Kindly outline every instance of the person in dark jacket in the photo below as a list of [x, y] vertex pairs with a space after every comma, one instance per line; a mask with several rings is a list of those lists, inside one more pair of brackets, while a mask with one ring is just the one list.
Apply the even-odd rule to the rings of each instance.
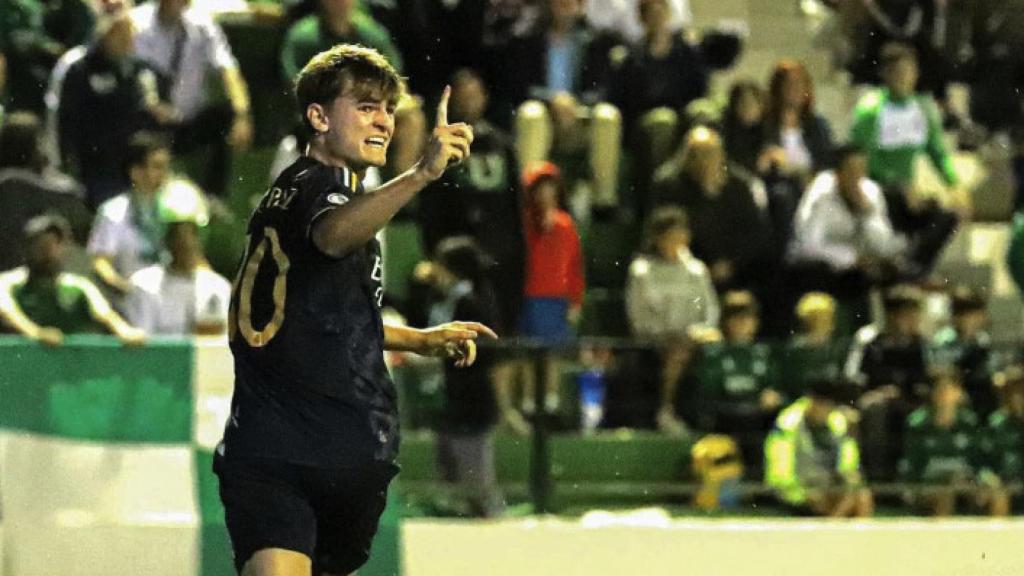
[[829, 167], [832, 161], [833, 141], [828, 122], [814, 110], [814, 85], [809, 73], [803, 64], [794, 60], [782, 60], [776, 66], [770, 78], [768, 101], [765, 119], [765, 136], [768, 149], [760, 161], [759, 172], [766, 173], [774, 169], [786, 175], [795, 177], [805, 183], [813, 175]]

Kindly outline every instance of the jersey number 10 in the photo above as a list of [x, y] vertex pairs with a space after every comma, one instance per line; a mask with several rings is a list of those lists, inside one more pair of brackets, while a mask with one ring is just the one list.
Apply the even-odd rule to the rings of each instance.
[[[247, 242], [246, 254], [234, 283], [232, 303], [229, 315], [229, 339], [233, 340], [239, 331], [250, 346], [258, 348], [267, 345], [276, 335], [284, 321], [287, 286], [287, 273], [291, 263], [282, 249], [277, 231], [270, 227], [265, 227], [262, 240], [250, 254], [251, 242]], [[252, 296], [255, 280], [267, 251], [268, 245], [277, 270], [272, 289], [273, 313], [269, 322], [259, 331], [252, 326]]]

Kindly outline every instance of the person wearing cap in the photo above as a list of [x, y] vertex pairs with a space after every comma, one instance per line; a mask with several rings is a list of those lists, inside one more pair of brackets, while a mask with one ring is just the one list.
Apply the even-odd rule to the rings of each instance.
[[[560, 170], [551, 162], [539, 161], [527, 166], [523, 176], [524, 200], [524, 234], [526, 242], [526, 276], [520, 330], [521, 335], [551, 343], [565, 342], [572, 337], [572, 326], [579, 321], [585, 288], [582, 249], [576, 227], [569, 213], [564, 209], [565, 191]], [[524, 392], [524, 406], [528, 412], [534, 407], [531, 378], [533, 372], [528, 370]], [[552, 413], [559, 403], [556, 389], [552, 387], [545, 394], [545, 410]], [[548, 384], [557, 386], [557, 379], [553, 377], [556, 363], [551, 362]]]
[[111, 332], [126, 344], [137, 345], [145, 341], [144, 334], [124, 321], [112, 308], [96, 286], [85, 277], [64, 271], [64, 251], [71, 237], [70, 226], [64, 218], [58, 215], [44, 214], [31, 219], [24, 228], [27, 250], [25, 265], [0, 274], [0, 318], [18, 333], [30, 339], [52, 346], [61, 345], [65, 334]]
[[773, 489], [781, 502], [801, 515], [836, 517], [868, 517], [873, 515], [874, 505], [872, 492], [864, 484], [860, 466], [860, 450], [847, 418], [839, 408], [839, 404], [844, 401], [844, 386], [834, 380], [822, 379], [813, 382], [807, 394], [794, 402], [780, 413], [765, 443], [765, 484]]
[[225, 333], [230, 299], [231, 286], [228, 280], [207, 266], [198, 231], [210, 220], [202, 193], [193, 186], [183, 181], [176, 181], [169, 184], [158, 200], [158, 216], [165, 229], [165, 244], [170, 257], [169, 263], [150, 266], [133, 274], [130, 279], [132, 287], [126, 300], [126, 316], [133, 324], [151, 335], [216, 335]]
[[132, 54], [134, 31], [129, 14], [130, 3], [121, 0], [104, 3], [99, 9], [94, 37], [89, 44], [72, 49], [59, 61], [51, 76], [47, 99], [61, 166], [80, 180], [86, 188], [87, 202], [94, 209], [121, 192], [130, 184], [123, 168], [127, 148], [133, 135], [140, 130], [155, 128], [169, 110], [158, 95], [156, 74]]
[[164, 227], [157, 214], [158, 196], [168, 183], [171, 159], [170, 149], [166, 142], [151, 133], [138, 133], [130, 140], [126, 156], [126, 171], [132, 186], [129, 190], [107, 201], [99, 207], [87, 246], [87, 251], [93, 259], [94, 271], [104, 285], [117, 295], [126, 295], [131, 289], [130, 276], [141, 269], [158, 263], [163, 247]]

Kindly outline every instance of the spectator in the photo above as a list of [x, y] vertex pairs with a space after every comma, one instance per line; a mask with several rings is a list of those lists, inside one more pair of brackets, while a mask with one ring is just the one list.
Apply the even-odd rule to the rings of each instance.
[[456, 168], [448, 170], [442, 178], [424, 189], [419, 198], [419, 220], [425, 248], [432, 252], [443, 238], [465, 234], [473, 238], [485, 253], [494, 259], [495, 267], [491, 272], [499, 302], [501, 322], [494, 329], [507, 334], [519, 318], [523, 291], [524, 244], [519, 181], [519, 166], [511, 138], [485, 118], [490, 97], [481, 77], [470, 69], [461, 69], [451, 78], [450, 117], [452, 122], [464, 122], [472, 126], [474, 137], [472, 155]]
[[131, 186], [130, 190], [112, 198], [99, 207], [87, 248], [93, 259], [94, 271], [106, 287], [119, 296], [127, 295], [132, 289], [129, 279], [135, 272], [158, 263], [163, 246], [164, 231], [157, 214], [158, 196], [168, 184], [171, 156], [167, 143], [154, 135], [140, 132], [131, 139], [126, 156], [126, 169]]
[[[527, 166], [523, 174], [524, 202], [524, 233], [526, 245], [526, 269], [523, 308], [520, 330], [523, 336], [539, 339], [549, 343], [560, 343], [571, 339], [572, 326], [579, 322], [585, 288], [583, 262], [579, 237], [571, 217], [564, 209], [565, 190], [558, 168], [549, 162], [539, 162]], [[549, 362], [544, 411], [553, 412], [559, 404], [557, 393], [557, 367], [555, 362]], [[531, 382], [532, 370], [528, 370], [524, 390], [524, 406], [529, 413], [533, 400], [532, 388], [537, 384]]]
[[37, 0], [11, 0], [0, 3], [0, 51], [6, 63], [7, 87], [7, 98], [4, 103], [9, 110], [23, 110], [41, 114], [43, 110], [43, 94], [49, 72], [66, 47], [49, 35], [44, 26], [44, 6]]
[[993, 381], [991, 339], [986, 329], [988, 321], [986, 300], [982, 294], [965, 286], [958, 286], [951, 291], [952, 324], [936, 333], [932, 338], [930, 364], [956, 370], [962, 375], [965, 390], [971, 409], [984, 420], [1000, 406]]
[[[1012, 366], [998, 377], [1002, 385], [1003, 399], [1001, 408], [989, 416], [985, 440], [988, 469], [997, 474], [1003, 483], [1019, 482], [1024, 473], [1024, 370], [1019, 366]], [[1020, 502], [1020, 495], [1015, 499]]]
[[860, 27], [864, 40], [859, 52], [860, 58], [851, 63], [854, 81], [860, 83], [875, 83], [879, 81], [877, 63], [884, 58], [885, 45], [891, 42], [902, 42], [911, 45], [923, 57], [925, 89], [943, 98], [949, 71], [942, 55], [946, 45], [948, 0], [860, 0], [866, 12], [867, 22]]
[[733, 436], [740, 445], [748, 471], [754, 477], [759, 477], [765, 436], [784, 401], [783, 397], [777, 390], [776, 375], [769, 346], [756, 342], [760, 321], [759, 307], [753, 295], [746, 291], [732, 291], [722, 297], [721, 325], [722, 343], [705, 345], [697, 374], [699, 395], [703, 404], [697, 419], [701, 428]]
[[765, 146], [764, 127], [765, 96], [760, 86], [752, 81], [739, 81], [730, 88], [729, 100], [722, 119], [722, 136], [728, 161], [752, 174], [758, 172], [758, 161]]
[[783, 60], [776, 65], [769, 82], [768, 104], [765, 116], [766, 137], [769, 148], [760, 160], [760, 173], [781, 172], [805, 182], [814, 174], [826, 168], [832, 160], [833, 143], [830, 129], [826, 120], [815, 111], [813, 81], [803, 63], [791, 60]]
[[808, 392], [780, 413], [765, 444], [765, 483], [776, 492], [778, 498], [799, 515], [834, 517], [869, 517], [873, 515], [874, 505], [872, 493], [864, 484], [860, 468], [859, 447], [845, 415], [837, 406], [844, 400], [841, 387], [832, 380], [816, 380]]
[[[624, 35], [625, 40], [632, 43], [642, 41], [644, 34], [644, 29], [639, 17], [637, 6], [639, 0], [588, 0], [586, 4], [586, 17], [591, 26], [597, 29]], [[693, 16], [690, 7], [689, 0], [669, 0], [669, 28], [674, 32], [681, 33], [686, 31], [693, 22]]]
[[997, 480], [994, 475], [981, 475], [984, 457], [977, 417], [972, 411], [964, 407], [964, 392], [956, 372], [944, 372], [936, 375], [929, 404], [916, 410], [908, 416], [904, 457], [900, 464], [901, 477], [905, 481], [918, 484], [913, 494], [915, 504], [931, 515], [942, 517], [955, 513], [959, 496], [966, 496], [972, 505], [995, 517], [1008, 515], [1008, 500], [995, 484]]
[[840, 295], [841, 299], [854, 301], [863, 298], [870, 286], [891, 279], [906, 253], [906, 241], [894, 232], [888, 215], [885, 197], [878, 185], [866, 177], [866, 157], [861, 150], [853, 146], [843, 146], [836, 152], [837, 168], [818, 174], [799, 203], [794, 226], [794, 236], [789, 248], [789, 259], [801, 278], [800, 288], [820, 289]]
[[820, 292], [810, 292], [802, 296], [796, 306], [795, 310], [798, 321], [798, 331], [790, 341], [780, 359], [780, 390], [790, 397], [797, 398], [805, 394], [814, 380], [823, 379], [836, 381], [842, 378], [842, 367], [846, 351], [846, 343], [836, 337], [836, 300], [828, 294]]
[[693, 235], [692, 247], [695, 256], [708, 264], [712, 279], [720, 292], [735, 288], [755, 286], [765, 275], [765, 263], [770, 257], [772, 232], [765, 210], [766, 200], [763, 188], [727, 169], [721, 139], [715, 131], [705, 127], [699, 127], [690, 131], [678, 159], [669, 162], [657, 172], [654, 187], [655, 205], [673, 205], [682, 207], [689, 216]]
[[632, 331], [635, 336], [657, 340], [660, 350], [661, 368], [659, 408], [655, 418], [660, 430], [672, 433], [682, 433], [684, 429], [675, 409], [676, 390], [693, 357], [694, 344], [715, 338], [719, 315], [718, 300], [706, 266], [689, 251], [689, 228], [684, 211], [674, 207], [663, 207], [654, 211], [647, 225], [643, 252], [634, 259], [630, 266], [626, 290], [626, 306]]
[[846, 378], [860, 385], [865, 392], [860, 401], [863, 412], [863, 443], [866, 471], [872, 480], [890, 479], [897, 461], [907, 415], [926, 401], [929, 391], [925, 342], [921, 334], [921, 291], [913, 286], [895, 286], [887, 291], [884, 297], [885, 314], [883, 326], [871, 325], [863, 327], [856, 333], [844, 370]]
[[[494, 350], [480, 349], [476, 363], [467, 368], [457, 369], [450, 363], [445, 364], [445, 402], [438, 429], [438, 464], [445, 481], [460, 486], [460, 492], [468, 501], [471, 516], [494, 517], [502, 513], [503, 505], [495, 474], [493, 432], [501, 413], [521, 424], [521, 417], [514, 411], [504, 382], [493, 377]], [[491, 326], [496, 319], [497, 301], [487, 273], [488, 266], [487, 257], [470, 237], [452, 237], [439, 243], [435, 256], [423, 278], [436, 296], [426, 310], [426, 322], [433, 322], [439, 319], [487, 322]]]
[[534, 29], [513, 44], [508, 51], [509, 68], [515, 72], [497, 80], [507, 102], [518, 107], [515, 120], [519, 153], [523, 162], [550, 159], [561, 168], [568, 189], [573, 192], [582, 187], [587, 192], [571, 195], [571, 205], [578, 218], [588, 216], [590, 206], [594, 204], [603, 209], [617, 205], [618, 163], [621, 144], [621, 119], [617, 108], [602, 101], [610, 72], [610, 54], [617, 41], [594, 31], [584, 22], [581, 0], [546, 0], [547, 9], [544, 17]]
[[584, 288], [583, 265], [579, 237], [570, 215], [563, 209], [564, 193], [560, 172], [554, 165], [545, 162], [527, 166], [523, 178], [525, 197], [524, 225], [527, 251], [525, 297], [521, 328], [523, 335], [558, 342], [570, 338], [570, 325], [578, 321], [583, 299]]
[[611, 101], [622, 110], [629, 131], [637, 120], [645, 113], [660, 107], [665, 107], [680, 113], [692, 101], [705, 95], [708, 85], [708, 70], [698, 48], [690, 44], [682, 33], [672, 30], [668, 0], [639, 0], [637, 7], [644, 31], [643, 39], [634, 46], [612, 80]]
[[61, 345], [65, 334], [109, 331], [127, 344], [136, 345], [144, 343], [143, 333], [127, 324], [110, 306], [96, 287], [87, 278], [64, 271], [63, 257], [65, 247], [71, 236], [69, 223], [60, 216], [44, 214], [31, 219], [24, 228], [24, 240], [27, 247], [26, 265], [0, 274], [0, 317], [19, 334], [50, 346]]
[[[162, 75], [173, 111], [167, 127], [172, 134], [172, 145], [176, 155], [209, 147], [204, 157], [208, 164], [204, 175], [198, 179], [202, 190], [222, 197], [226, 192], [230, 168], [229, 150], [245, 150], [252, 141], [253, 131], [248, 88], [222, 30], [213, 20], [190, 7], [191, 0], [155, 0], [131, 10], [135, 31], [135, 54]], [[206, 89], [207, 82], [213, 71], [218, 73], [230, 106], [212, 102]]]
[[[956, 226], [958, 217], [940, 208], [935, 202], [921, 199], [914, 188], [915, 177], [914, 168], [917, 157], [925, 152], [948, 186], [958, 187], [958, 177], [951, 157], [945, 145], [939, 112], [931, 97], [916, 93], [918, 74], [917, 58], [913, 49], [901, 44], [890, 44], [882, 51], [881, 60], [886, 87], [864, 95], [856, 107], [851, 135], [852, 142], [868, 154], [868, 175], [882, 186], [894, 227], [911, 241], [911, 261], [921, 265], [920, 274], [927, 273]], [[967, 202], [962, 192], [956, 188], [950, 195], [961, 211], [967, 211]]]
[[231, 286], [229, 281], [209, 268], [204, 256], [198, 230], [208, 222], [208, 212], [201, 192], [181, 180], [171, 184], [158, 200], [158, 217], [166, 228], [165, 243], [171, 260], [166, 265], [160, 264], [145, 268], [133, 274], [130, 279], [132, 289], [126, 300], [126, 314], [130, 322], [150, 335], [218, 335], [226, 333]]
[[1024, 67], [1024, 0], [977, 0], [961, 6], [971, 13], [962, 16], [958, 24], [966, 27], [964, 43], [952, 46], [958, 53], [972, 55], [966, 64], [969, 71], [966, 75], [970, 88], [970, 117], [992, 131], [1001, 131], [1019, 126], [1022, 119], [1020, 94], [1024, 87], [1024, 76], [1020, 72]]
[[402, 57], [391, 40], [388, 30], [372, 18], [370, 14], [358, 7], [356, 0], [319, 0], [319, 9], [317, 13], [306, 16], [291, 26], [286, 33], [281, 55], [281, 64], [286, 82], [291, 83], [298, 73], [313, 56], [337, 44], [359, 44], [376, 49], [384, 55], [398, 70], [402, 70]]
[[84, 192], [76, 182], [48, 167], [41, 146], [42, 127], [38, 117], [28, 112], [13, 112], [6, 116], [0, 128], [0, 215], [0, 270], [7, 270], [22, 265], [26, 248], [22, 243], [24, 225], [32, 218], [47, 212], [59, 214], [71, 223], [73, 236], [68, 243], [68, 270], [76, 272], [86, 272], [92, 267], [87, 265], [81, 246], [87, 238], [92, 216], [84, 204]]
[[141, 130], [156, 127], [158, 119], [165, 119], [170, 113], [168, 106], [160, 102], [156, 75], [144, 63], [133, 56], [133, 31], [128, 9], [123, 3], [109, 3], [97, 21], [96, 35], [89, 45], [69, 51], [58, 64], [50, 81], [50, 97], [48, 103], [52, 108], [59, 145], [61, 166], [78, 177], [85, 186], [89, 206], [94, 209], [129, 185], [124, 170], [124, 155], [132, 135]]

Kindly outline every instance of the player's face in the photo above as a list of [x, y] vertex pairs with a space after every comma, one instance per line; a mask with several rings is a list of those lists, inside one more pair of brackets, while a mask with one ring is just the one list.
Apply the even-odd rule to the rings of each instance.
[[327, 131], [325, 135], [325, 142], [328, 154], [333, 158], [356, 172], [360, 172], [371, 166], [380, 167], [385, 165], [387, 158], [387, 151], [395, 129], [395, 107], [385, 99], [367, 95], [360, 95], [348, 92], [334, 100], [327, 110]]

